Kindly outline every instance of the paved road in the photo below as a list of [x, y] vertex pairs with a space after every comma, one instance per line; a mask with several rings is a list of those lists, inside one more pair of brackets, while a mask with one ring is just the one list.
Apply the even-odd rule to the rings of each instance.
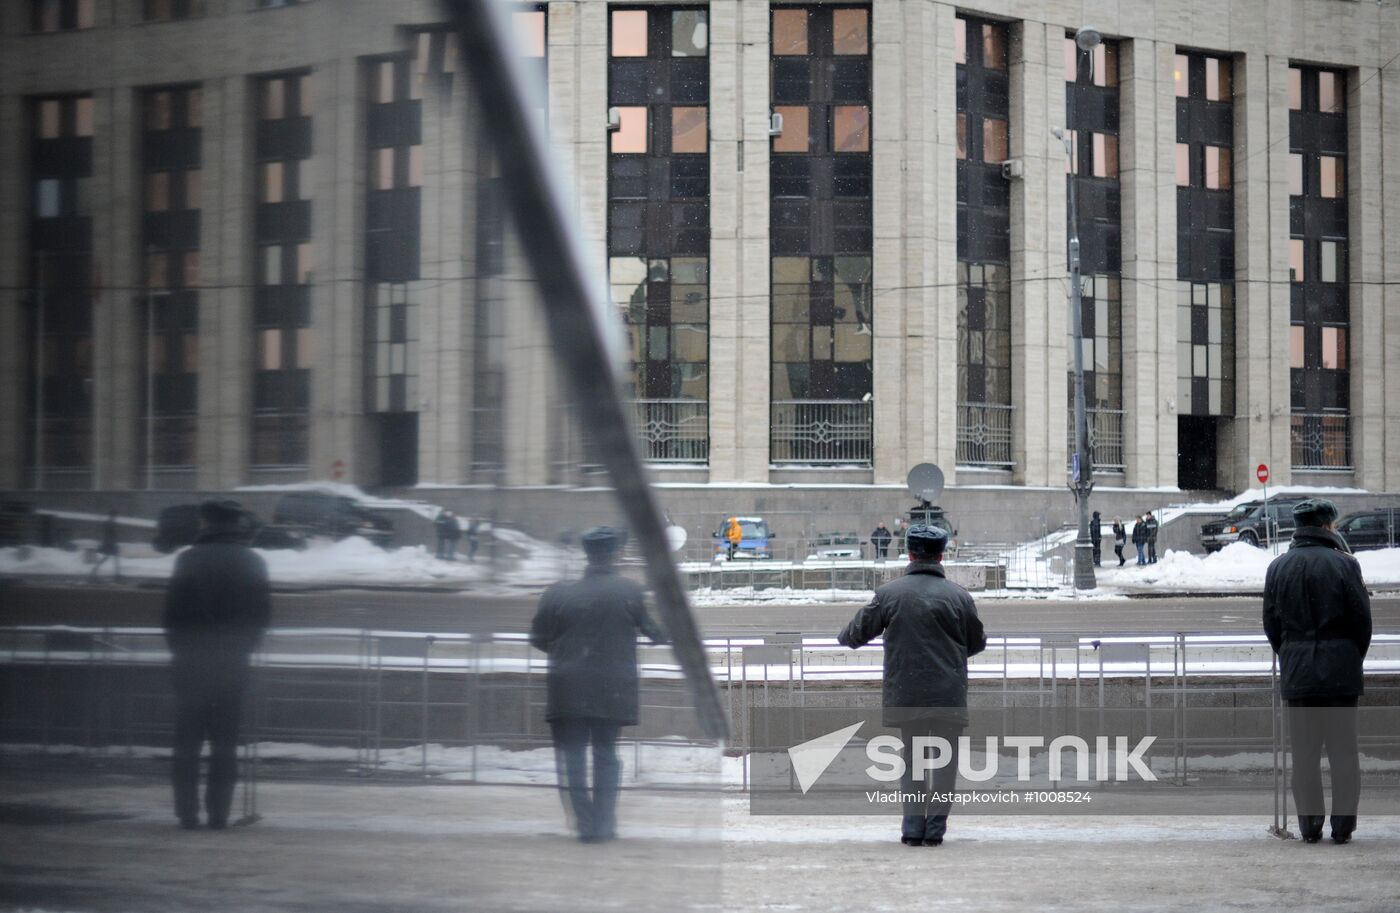
[[[1259, 631], [1260, 601], [1257, 597], [1186, 597], [1147, 599], [1092, 599], [1079, 602], [1041, 599], [983, 600], [979, 609], [990, 632], [1004, 634], [1070, 631], [1086, 633], [1253, 633]], [[534, 597], [488, 597], [448, 593], [333, 591], [275, 594], [273, 624], [286, 627], [343, 627], [425, 631], [525, 631], [537, 605]], [[21, 583], [0, 583], [0, 624], [52, 624], [138, 626], [159, 624], [162, 590], [142, 587], [103, 587]], [[704, 634], [714, 637], [784, 632], [834, 633], [855, 613], [855, 604], [783, 605], [752, 604], [736, 606], [707, 606], [696, 609]], [[1400, 629], [1400, 596], [1388, 595], [1372, 599], [1377, 629]]]

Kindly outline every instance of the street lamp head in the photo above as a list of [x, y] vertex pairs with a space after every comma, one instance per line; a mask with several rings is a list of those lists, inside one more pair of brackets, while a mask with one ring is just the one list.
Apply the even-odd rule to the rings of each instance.
[[1064, 132], [1062, 128], [1058, 127], [1052, 127], [1051, 130], [1052, 135], [1057, 139], [1063, 141], [1064, 137]]
[[1102, 35], [1098, 30], [1092, 27], [1086, 26], [1079, 29], [1076, 33], [1075, 40], [1078, 47], [1081, 51], [1088, 52], [1102, 43]]

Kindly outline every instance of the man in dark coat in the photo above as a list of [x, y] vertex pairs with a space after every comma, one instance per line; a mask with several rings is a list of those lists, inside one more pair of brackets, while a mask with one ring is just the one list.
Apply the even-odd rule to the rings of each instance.
[[1136, 519], [1132, 532], [1132, 541], [1137, 551], [1137, 565], [1147, 565], [1145, 550], [1148, 538], [1146, 515], [1142, 515]]
[[442, 560], [455, 560], [455, 550], [457, 541], [460, 536], [460, 526], [454, 514], [449, 510], [443, 509], [437, 516], [434, 523], [437, 539], [437, 550], [436, 557]]
[[[616, 837], [615, 809], [620, 781], [620, 765], [615, 748], [621, 727], [637, 724], [639, 707], [636, 639], [639, 632], [656, 644], [666, 643], [665, 635], [646, 613], [642, 586], [615, 573], [612, 562], [625, 543], [625, 531], [600, 526], [585, 532], [581, 540], [589, 564], [582, 579], [555, 584], [544, 593], [530, 631], [530, 643], [549, 657], [546, 712], [556, 749], [563, 757], [563, 781], [581, 842], [603, 842]], [[586, 751], [592, 745], [593, 785], [590, 797]]]
[[1150, 512], [1145, 515], [1147, 563], [1151, 564], [1157, 562], [1157, 543], [1159, 523], [1154, 513]]
[[1359, 566], [1333, 528], [1337, 513], [1331, 501], [1310, 498], [1292, 508], [1296, 527], [1289, 550], [1271, 563], [1266, 574], [1262, 625], [1279, 661], [1281, 696], [1287, 701], [1294, 770], [1292, 787], [1303, 840], [1314, 844], [1321, 839], [1325, 811], [1320, 766], [1324, 745], [1331, 770], [1333, 804], [1331, 822], [1333, 841], [1346, 844], [1356, 826], [1360, 775], [1358, 755], [1357, 703], [1363, 692], [1363, 662], [1370, 644], [1372, 626], [1369, 597]]
[[1090, 526], [1090, 534], [1092, 546], [1093, 558], [1095, 566], [1101, 566], [1102, 530], [1102, 526], [1101, 515], [1099, 511], [1093, 511]]
[[101, 538], [97, 552], [98, 559], [91, 569], [90, 576], [92, 580], [96, 580], [100, 568], [110, 557], [113, 561], [114, 573], [114, 580], [121, 580], [120, 565], [120, 551], [117, 515], [115, 510], [111, 510], [103, 524]]
[[[955, 789], [958, 761], [958, 738], [967, 725], [967, 659], [986, 648], [985, 632], [968, 591], [948, 580], [941, 562], [949, 534], [938, 526], [915, 524], [905, 532], [910, 561], [906, 574], [878, 588], [871, 602], [859, 611], [839, 634], [838, 642], [854, 650], [884, 635], [883, 725], [900, 728], [906, 762], [900, 790], [907, 795], [921, 789], [930, 794], [930, 802], [905, 802], [901, 841], [911, 846], [942, 844], [951, 801], [934, 801], [934, 795], [944, 799]], [[913, 782], [913, 739], [920, 737], [942, 737], [951, 747], [950, 763], [932, 772], [932, 785]]]
[[171, 655], [176, 711], [172, 774], [176, 813], [182, 828], [197, 828], [199, 821], [199, 757], [204, 740], [210, 742], [210, 761], [205, 803], [210, 828], [226, 828], [237, 775], [238, 726], [242, 701], [250, 675], [250, 659], [270, 619], [270, 590], [266, 566], [262, 558], [244, 543], [245, 537], [239, 527], [242, 510], [235, 501], [210, 501], [200, 505], [202, 528], [194, 545], [179, 556], [167, 590], [163, 624]]
[[893, 536], [884, 522], [880, 521], [871, 533], [869, 538], [873, 548], [875, 558], [882, 560], [887, 557], [888, 549]]

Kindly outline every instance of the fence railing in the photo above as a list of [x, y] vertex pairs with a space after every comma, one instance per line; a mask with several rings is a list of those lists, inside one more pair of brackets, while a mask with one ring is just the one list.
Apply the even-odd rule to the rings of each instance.
[[872, 410], [870, 402], [841, 400], [786, 400], [771, 403], [770, 459], [772, 463], [870, 465], [872, 460]]
[[673, 399], [642, 399], [632, 401], [634, 429], [642, 445], [643, 459], [652, 462], [704, 464], [708, 462], [708, 401]]
[[[1088, 435], [1091, 458], [1094, 470], [1121, 472], [1125, 469], [1124, 424], [1125, 410], [1091, 409], [1087, 410]], [[1076, 447], [1073, 408], [1068, 410], [1067, 433], [1067, 465], [1071, 465]]]
[[1352, 469], [1351, 454], [1351, 428], [1348, 413], [1293, 413], [1291, 417], [1291, 448], [1292, 468], [1296, 470], [1348, 470]]
[[998, 468], [1011, 468], [1013, 464], [1012, 453], [1012, 418], [1014, 407], [1010, 405], [983, 403], [959, 403], [956, 448], [956, 465]]

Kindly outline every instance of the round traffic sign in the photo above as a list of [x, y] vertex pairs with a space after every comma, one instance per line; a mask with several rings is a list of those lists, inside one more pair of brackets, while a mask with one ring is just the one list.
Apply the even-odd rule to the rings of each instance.
[[1270, 474], [1268, 465], [1261, 463], [1257, 468], [1256, 473], [1258, 480], [1262, 483], [1266, 483], [1269, 479]]

